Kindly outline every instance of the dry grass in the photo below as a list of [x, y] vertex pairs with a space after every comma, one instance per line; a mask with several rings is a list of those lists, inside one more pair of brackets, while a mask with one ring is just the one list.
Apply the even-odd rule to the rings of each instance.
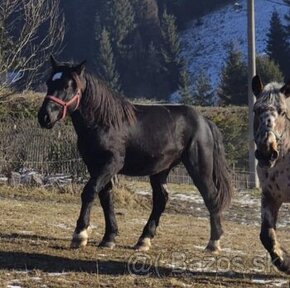
[[[79, 250], [69, 250], [70, 238], [74, 229], [80, 206], [79, 187], [70, 187], [66, 193], [55, 190], [0, 187], [1, 230], [0, 235], [0, 287], [8, 287], [12, 285], [23, 287], [225, 287], [273, 287], [277, 284], [288, 287], [289, 278], [276, 272], [268, 262], [265, 251], [258, 240], [259, 227], [231, 221], [225, 221], [225, 235], [222, 242], [223, 252], [219, 257], [213, 257], [203, 252], [208, 239], [208, 219], [203, 217], [197, 217], [192, 213], [176, 213], [176, 209], [170, 209], [177, 204], [180, 210], [185, 203], [170, 203], [169, 208], [164, 214], [151, 250], [147, 253], [136, 253], [132, 248], [139, 236], [148, 217], [150, 200], [148, 196], [137, 196], [133, 191], [149, 191], [148, 184], [123, 182], [115, 198], [117, 206], [116, 212], [120, 230], [117, 246], [114, 250], [97, 249], [97, 244], [101, 240], [104, 229], [103, 215], [98, 203], [94, 206], [92, 218], [93, 232], [87, 247]], [[289, 246], [288, 236], [290, 231], [284, 228], [279, 230], [279, 237]], [[190, 211], [188, 207], [184, 206], [184, 211]], [[179, 190], [186, 190], [191, 188], [183, 187]], [[202, 204], [199, 209], [206, 210]], [[262, 286], [260, 280], [264, 281]], [[146, 265], [142, 266], [143, 261]]]

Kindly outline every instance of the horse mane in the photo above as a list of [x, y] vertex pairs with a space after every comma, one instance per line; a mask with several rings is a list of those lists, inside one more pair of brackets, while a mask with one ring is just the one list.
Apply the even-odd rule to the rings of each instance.
[[[106, 84], [95, 76], [88, 72], [85, 72], [84, 76], [86, 81], [86, 85], [83, 91], [80, 109], [86, 121], [88, 122], [89, 126], [94, 127], [101, 123], [102, 125], [107, 126], [113, 126], [119, 129], [126, 121], [130, 125], [134, 124], [136, 120], [135, 111], [135, 106], [123, 97], [122, 95], [115, 92]], [[79, 83], [78, 78], [75, 82]]]

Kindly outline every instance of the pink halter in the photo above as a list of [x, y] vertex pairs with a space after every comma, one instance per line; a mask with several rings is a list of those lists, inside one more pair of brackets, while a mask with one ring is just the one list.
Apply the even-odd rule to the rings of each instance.
[[81, 90], [79, 89], [78, 89], [76, 94], [67, 102], [64, 101], [57, 98], [57, 97], [50, 95], [48, 95], [44, 98], [47, 99], [48, 99], [62, 106], [63, 108], [62, 112], [62, 116], [61, 116], [60, 120], [64, 119], [66, 115], [68, 107], [76, 101], [77, 101], [76, 106], [74, 110], [75, 111], [78, 107], [80, 103]]

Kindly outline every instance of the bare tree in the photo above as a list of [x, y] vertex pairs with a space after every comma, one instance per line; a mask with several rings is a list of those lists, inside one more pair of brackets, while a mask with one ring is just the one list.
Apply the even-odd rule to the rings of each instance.
[[25, 76], [25, 88], [29, 87], [38, 76], [44, 62], [48, 59], [48, 55], [59, 50], [64, 36], [64, 17], [59, 8], [59, 4], [60, 0], [0, 0], [0, 89], [6, 88], [11, 82], [15, 81], [20, 77]]

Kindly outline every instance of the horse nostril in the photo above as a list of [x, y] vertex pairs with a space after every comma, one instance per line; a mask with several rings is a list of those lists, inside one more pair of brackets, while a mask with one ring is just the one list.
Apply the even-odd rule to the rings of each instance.
[[49, 122], [49, 118], [47, 114], [45, 114], [43, 118], [44, 123], [48, 124], [47, 123]]
[[42, 109], [42, 110], [39, 111], [38, 116], [38, 120], [41, 127], [46, 128], [49, 126], [50, 126], [51, 122], [50, 118], [47, 112]]

